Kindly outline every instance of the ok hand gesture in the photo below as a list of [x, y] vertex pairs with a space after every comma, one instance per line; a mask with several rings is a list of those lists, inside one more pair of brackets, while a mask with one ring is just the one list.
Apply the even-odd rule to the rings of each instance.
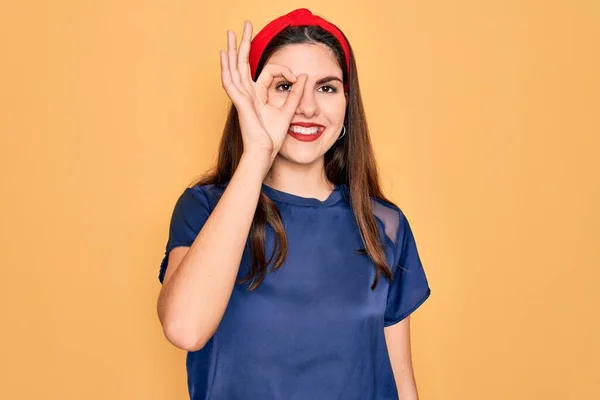
[[[256, 82], [252, 80], [248, 58], [250, 49], [252, 33], [252, 26], [250, 22], [245, 21], [241, 43], [238, 52], [236, 34], [232, 31], [228, 31], [228, 41], [227, 52], [220, 50], [221, 72], [222, 86], [233, 103], [238, 113], [244, 147], [244, 152], [265, 152], [269, 155], [272, 162], [280, 149], [283, 142], [286, 137], [290, 123], [302, 96], [307, 78], [305, 74], [296, 77], [289, 68], [279, 65], [267, 64], [262, 71]], [[267, 102], [267, 91], [276, 77], [282, 77], [293, 85], [283, 105], [276, 107]]]

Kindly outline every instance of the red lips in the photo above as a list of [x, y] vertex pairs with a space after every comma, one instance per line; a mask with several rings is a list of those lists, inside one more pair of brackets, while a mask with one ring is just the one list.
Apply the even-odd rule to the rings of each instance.
[[312, 142], [318, 139], [326, 128], [322, 125], [314, 123], [302, 122], [295, 122], [289, 126], [298, 126], [306, 128], [317, 127], [319, 128], [317, 133], [312, 135], [305, 135], [301, 134], [288, 130], [288, 134], [294, 138], [300, 141], [305, 142]]
[[308, 127], [317, 127], [324, 128], [324, 126], [319, 124], [314, 123], [302, 122], [293, 122], [295, 123], [291, 123], [290, 126], [295, 125], [295, 126]]

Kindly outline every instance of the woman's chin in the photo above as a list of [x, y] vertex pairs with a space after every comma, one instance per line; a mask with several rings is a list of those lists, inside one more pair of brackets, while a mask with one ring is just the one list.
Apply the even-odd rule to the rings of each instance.
[[278, 155], [289, 163], [309, 165], [321, 160], [322, 160], [323, 155], [317, 154], [313, 151], [306, 151], [309, 149], [282, 149]]

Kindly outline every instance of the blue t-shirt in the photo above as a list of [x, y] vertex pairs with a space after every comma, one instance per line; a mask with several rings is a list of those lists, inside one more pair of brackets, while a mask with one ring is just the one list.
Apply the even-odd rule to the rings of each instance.
[[[274, 201], [280, 211], [288, 240], [289, 250], [287, 259], [279, 270], [267, 273], [265, 279], [255, 291], [247, 291], [247, 285], [236, 284], [221, 322], [213, 336], [200, 351], [188, 352], [186, 362], [189, 392], [191, 400], [331, 400], [335, 399], [354, 400], [397, 400], [398, 396], [384, 337], [384, 327], [397, 323], [417, 309], [430, 295], [430, 290], [407, 218], [400, 209], [378, 200], [373, 200], [373, 207], [381, 237], [385, 242], [385, 253], [394, 276], [391, 284], [382, 274], [375, 290], [370, 289], [377, 271], [368, 256], [355, 251], [364, 247], [349, 203], [349, 188], [339, 184], [325, 201], [282, 192], [263, 184], [262, 191]], [[197, 186], [184, 191], [176, 203], [171, 220], [166, 252], [160, 268], [159, 279], [162, 284], [170, 252], [174, 247], [191, 245], [224, 191], [224, 187], [213, 185]], [[248, 274], [251, 257], [246, 250], [241, 261], [238, 279]], [[272, 229], [267, 226], [266, 255], [272, 254], [274, 238]]]

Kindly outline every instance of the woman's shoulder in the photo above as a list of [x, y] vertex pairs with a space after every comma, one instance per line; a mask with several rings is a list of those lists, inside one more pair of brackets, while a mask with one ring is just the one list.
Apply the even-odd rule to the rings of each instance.
[[392, 217], [396, 219], [400, 219], [405, 218], [403, 210], [397, 205], [388, 200], [375, 197], [371, 197], [371, 201], [373, 206], [373, 209], [376, 214], [382, 214], [383, 216], [387, 216]]
[[196, 183], [184, 189], [179, 198], [179, 203], [188, 204], [191, 206], [200, 205], [211, 210], [214, 208], [221, 197], [225, 189], [225, 186], [213, 184], [202, 184]]
[[399, 206], [386, 200], [378, 198], [371, 197], [373, 208], [373, 214], [383, 225], [386, 234], [394, 243], [397, 241], [400, 230], [406, 220], [406, 216]]
[[221, 197], [227, 185], [209, 184], [195, 184], [187, 189], [198, 194], [217, 199]]

